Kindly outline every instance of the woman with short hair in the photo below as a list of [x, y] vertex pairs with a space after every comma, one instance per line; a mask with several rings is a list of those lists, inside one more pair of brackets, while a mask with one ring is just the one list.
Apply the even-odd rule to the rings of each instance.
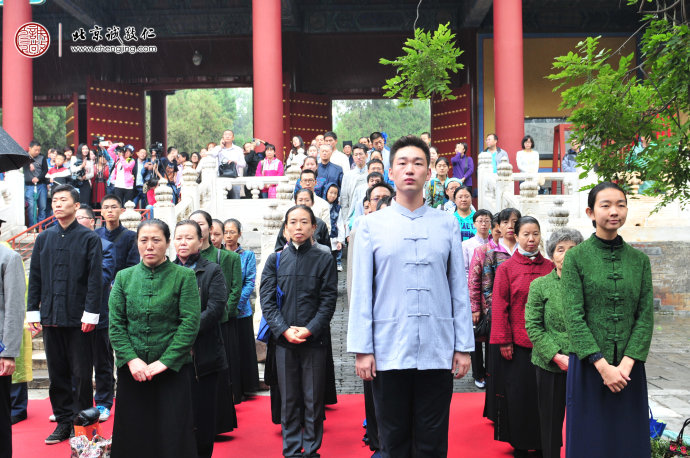
[[581, 233], [575, 229], [561, 228], [552, 233], [546, 244], [547, 256], [554, 261], [555, 268], [549, 274], [536, 279], [531, 283], [527, 302], [525, 306], [525, 325], [529, 338], [533, 345], [531, 360], [536, 370], [537, 393], [541, 432], [542, 453], [544, 458], [559, 458], [561, 454], [563, 422], [565, 411], [566, 379], [570, 346], [565, 325], [565, 316], [561, 275], [566, 252], [583, 241]]
[[490, 341], [491, 345], [499, 345], [501, 357], [499, 363], [504, 380], [505, 390], [505, 398], [498, 411], [496, 426], [498, 440], [508, 442], [515, 448], [514, 457], [528, 457], [528, 450], [541, 450], [539, 418], [536, 408], [538, 404], [536, 375], [531, 362], [532, 344], [525, 328], [525, 307], [531, 282], [535, 279], [546, 275], [553, 270], [554, 266], [552, 262], [544, 258], [539, 251], [541, 232], [539, 222], [531, 216], [524, 216], [517, 221], [514, 228], [518, 243], [518, 247], [511, 257], [499, 266], [496, 273], [493, 291], [491, 332]]
[[170, 231], [165, 222], [155, 219], [140, 222], [137, 231], [137, 241], [141, 262], [117, 273], [109, 298], [110, 340], [117, 359], [117, 406], [114, 416], [112, 451], [113, 458], [140, 456], [195, 456], [197, 452], [193, 428], [191, 385], [193, 374], [191, 351], [199, 330], [200, 320], [200, 298], [194, 272], [169, 261], [165, 255], [170, 242]]

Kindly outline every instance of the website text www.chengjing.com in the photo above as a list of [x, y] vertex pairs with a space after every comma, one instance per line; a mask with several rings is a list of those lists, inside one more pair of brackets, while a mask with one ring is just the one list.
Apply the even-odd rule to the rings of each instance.
[[80, 45], [71, 45], [70, 48], [71, 52], [76, 53], [108, 53], [123, 54], [127, 53], [131, 54], [144, 53], [153, 53], [157, 52], [157, 46], [153, 45], [147, 45], [135, 46], [122, 44], [124, 45], [88, 45], [84, 46]]

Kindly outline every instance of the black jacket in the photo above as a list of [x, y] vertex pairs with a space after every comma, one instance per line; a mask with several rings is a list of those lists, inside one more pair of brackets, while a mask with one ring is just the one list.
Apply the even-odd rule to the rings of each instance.
[[[45, 156], [40, 154], [35, 158], [33, 158], [31, 162], [23, 167], [23, 171], [24, 175], [25, 185], [33, 185], [31, 178], [38, 177], [38, 184], [46, 184], [50, 183], [46, 176], [48, 169], [48, 164]], [[33, 173], [30, 169], [31, 164], [34, 164], [35, 171], [34, 169]]]
[[94, 232], [79, 224], [76, 219], [65, 230], [57, 224], [39, 234], [34, 245], [30, 265], [27, 311], [36, 311], [40, 309], [41, 323], [45, 325], [68, 327], [80, 327], [84, 311], [99, 315], [103, 290], [102, 263], [102, 245], [99, 236]]
[[[266, 262], [261, 279], [260, 293], [262, 312], [270, 327], [273, 339], [277, 339], [277, 344], [283, 346], [309, 345], [316, 346], [326, 345], [326, 338], [329, 334], [330, 321], [335, 310], [337, 295], [337, 273], [334, 259], [328, 247], [313, 243], [309, 241], [297, 248], [292, 243], [281, 252], [279, 269], [276, 273], [276, 253], [270, 254]], [[290, 344], [281, 334], [291, 326], [306, 327], [312, 334], [304, 344]], [[279, 285], [284, 294], [282, 302], [282, 309], [278, 310], [276, 296], [276, 285]]]
[[[317, 224], [313, 237], [316, 242], [330, 249], [331, 244], [330, 241], [330, 236], [328, 228], [324, 221], [319, 218], [316, 218]], [[278, 233], [278, 234], [274, 250], [276, 251], [284, 250], [283, 249], [287, 243], [287, 241], [284, 235], [284, 223], [283, 223]]]
[[200, 326], [198, 334], [192, 350], [193, 361], [197, 378], [228, 368], [226, 354], [221, 332], [220, 321], [227, 302], [228, 295], [223, 275], [220, 266], [199, 257], [194, 268], [198, 285], [201, 305]]
[[[154, 169], [149, 170], [145, 170], [142, 177], [143, 181], [143, 184], [146, 184], [150, 179], [154, 177]], [[139, 159], [135, 157], [135, 165], [132, 172], [134, 179], [134, 186], [136, 187], [137, 183], [136, 183], [139, 171]], [[144, 166], [152, 161], [148, 158], [143, 161]]]

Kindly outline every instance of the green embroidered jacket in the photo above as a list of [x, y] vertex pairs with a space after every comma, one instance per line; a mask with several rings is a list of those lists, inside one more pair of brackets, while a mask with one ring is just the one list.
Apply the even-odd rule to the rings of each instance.
[[148, 364], [159, 360], [170, 369], [178, 372], [183, 365], [192, 361], [191, 350], [200, 326], [200, 298], [194, 271], [167, 261], [153, 269], [146, 266], [143, 262], [121, 271], [117, 275], [109, 297], [110, 323], [110, 340], [117, 359], [117, 367], [121, 367], [133, 359], [139, 358]]
[[625, 355], [643, 363], [647, 358], [653, 331], [653, 296], [651, 267], [649, 259], [645, 254], [622, 241], [618, 246], [607, 245], [593, 234], [590, 238], [566, 253], [562, 272], [563, 294], [565, 305], [566, 323], [571, 349], [581, 360], [600, 351], [610, 364], [618, 364]]
[[545, 276], [534, 279], [530, 285], [529, 294], [525, 310], [525, 325], [529, 338], [533, 345], [532, 354], [532, 363], [541, 368], [553, 372], [563, 372], [552, 360], [557, 353], [569, 355], [569, 343], [565, 320], [564, 305], [562, 297], [562, 282], [555, 269]]

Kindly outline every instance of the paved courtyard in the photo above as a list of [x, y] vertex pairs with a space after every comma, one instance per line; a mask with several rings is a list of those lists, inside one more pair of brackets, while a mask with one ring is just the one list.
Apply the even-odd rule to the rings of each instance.
[[[653, 340], [646, 366], [650, 405], [656, 417], [667, 422], [667, 429], [678, 432], [685, 418], [690, 417], [690, 315], [678, 315], [656, 314]], [[339, 273], [339, 296], [335, 314], [331, 323], [333, 351], [337, 389], [340, 394], [362, 393], [362, 382], [354, 373], [354, 355], [347, 353], [346, 344], [348, 313], [346, 305], [345, 282], [345, 272]], [[475, 392], [482, 391], [475, 387], [471, 374], [454, 382], [454, 392]], [[42, 399], [48, 397], [47, 389], [32, 389], [29, 397], [33, 399]]]

